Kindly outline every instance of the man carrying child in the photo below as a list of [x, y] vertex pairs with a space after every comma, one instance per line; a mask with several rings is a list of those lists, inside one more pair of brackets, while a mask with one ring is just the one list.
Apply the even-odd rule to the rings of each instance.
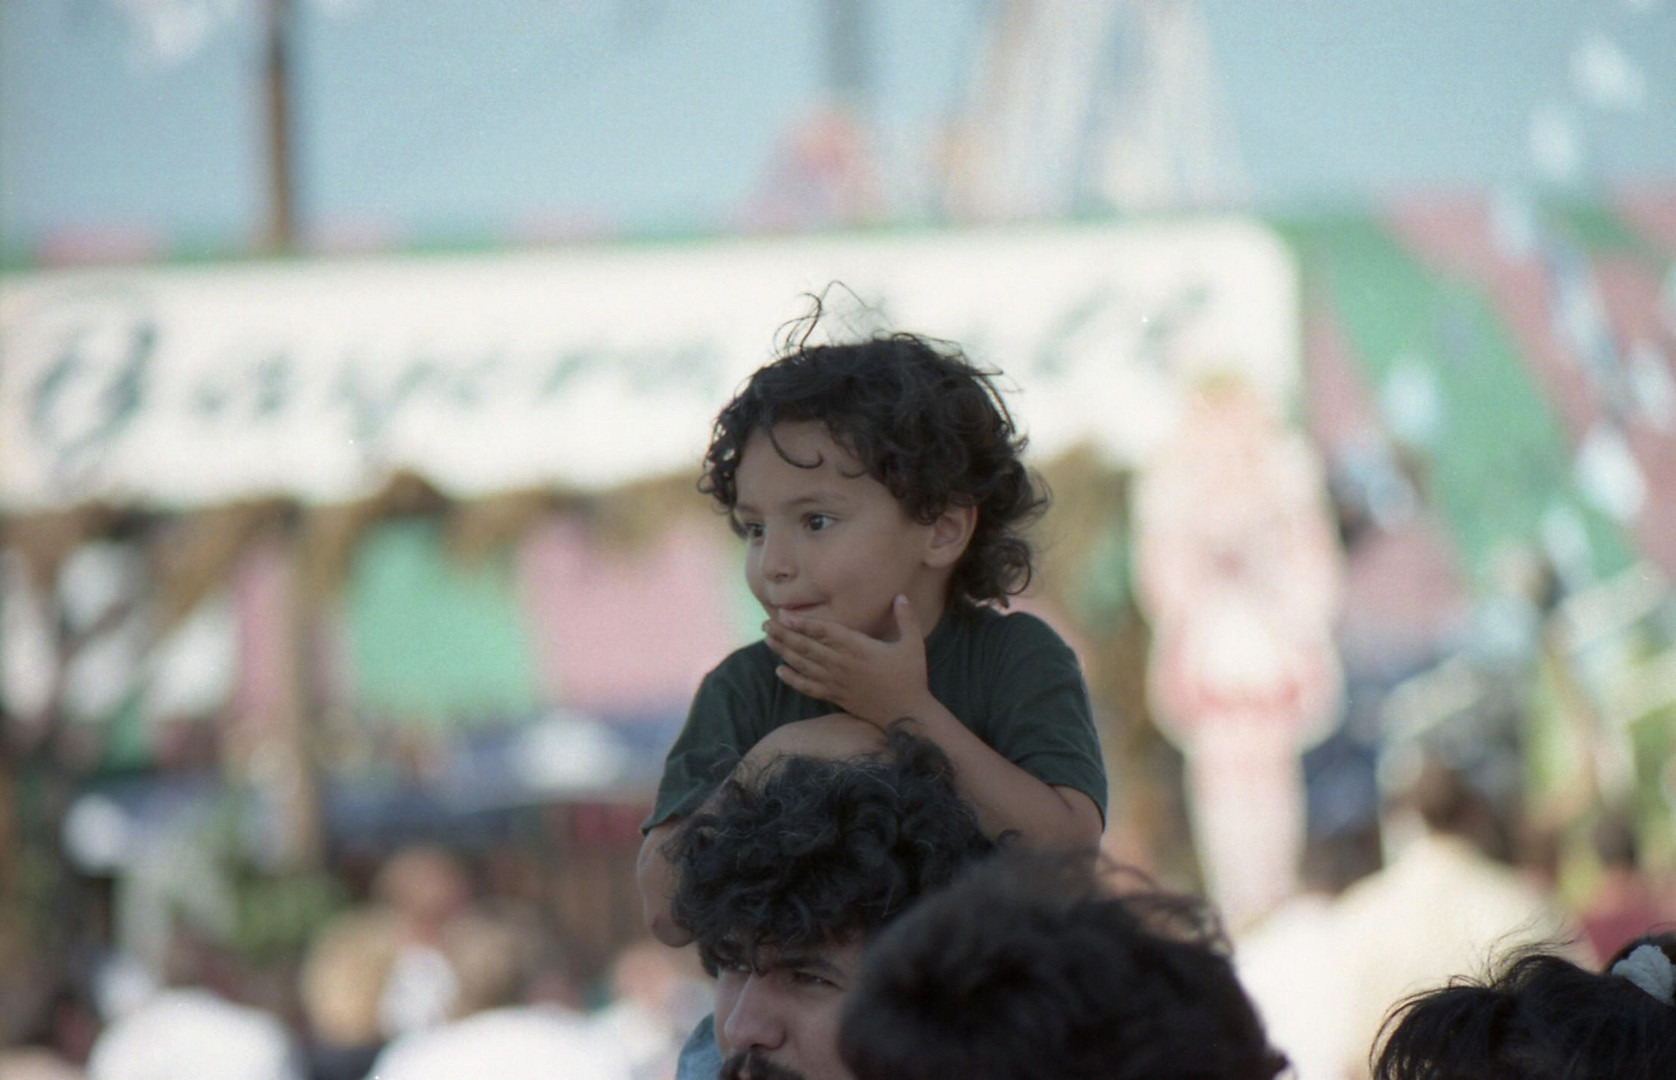
[[749, 1080], [849, 1080], [837, 1054], [838, 1021], [866, 940], [925, 893], [945, 885], [992, 848], [970, 807], [953, 791], [948, 760], [934, 746], [897, 729], [871, 738], [874, 752], [837, 759], [800, 755], [782, 756], [731, 781], [676, 833], [668, 852], [678, 872], [672, 912], [677, 924], [695, 936], [703, 963], [717, 978], [714, 1022], [700, 1025], [682, 1055], [681, 1078]]

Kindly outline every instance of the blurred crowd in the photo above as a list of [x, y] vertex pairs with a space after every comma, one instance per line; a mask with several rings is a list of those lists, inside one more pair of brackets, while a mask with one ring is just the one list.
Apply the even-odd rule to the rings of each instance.
[[[418, 843], [397, 849], [376, 866], [362, 898], [325, 919], [289, 963], [257, 965], [199, 922], [176, 918], [161, 957], [151, 963], [107, 940], [38, 972], [24, 998], [8, 1003], [8, 1047], [0, 1052], [0, 1075], [9, 1080], [230, 1080], [424, 1080], [465, 1075], [673, 1080], [682, 1043], [712, 1008], [714, 990], [691, 949], [673, 950], [647, 938], [616, 949], [600, 974], [583, 978], [572, 963], [573, 950], [525, 901], [497, 890], [468, 851]], [[1356, 877], [1357, 855], [1330, 841], [1312, 846], [1305, 860], [1305, 889], [1247, 925], [1231, 928], [1234, 970], [1296, 1080], [1358, 1080], [1369, 1075], [1371, 1055], [1396, 1007], [1413, 993], [1469, 977], [1491, 978], [1498, 962], [1522, 949], [1540, 949], [1585, 971], [1601, 972], [1641, 934], [1676, 928], [1676, 883], [1665, 870], [1641, 865], [1634, 829], [1624, 820], [1602, 815], [1589, 833], [1597, 872], [1580, 900], [1568, 898], [1542, 860], [1508, 858], [1505, 830], [1491, 807], [1451, 769], [1429, 760], [1386, 813], [1381, 869]]]
[[43, 977], [9, 1034], [14, 1045], [0, 1052], [0, 1075], [10, 1080], [129, 1080], [248, 1077], [252, 1080], [414, 1080], [471, 1075], [547, 1075], [562, 1062], [566, 1075], [633, 1080], [668, 1080], [681, 1041], [708, 1007], [708, 990], [692, 956], [646, 940], [619, 948], [600, 977], [579, 978], [564, 943], [531, 911], [506, 896], [485, 895], [464, 852], [416, 844], [396, 851], [379, 866], [366, 899], [330, 917], [276, 983], [271, 965], [257, 966], [199, 928], [177, 920], [159, 971], [112, 947]]
[[1304, 856], [1304, 889], [1236, 935], [1235, 961], [1243, 984], [1261, 1011], [1270, 1036], [1289, 1055], [1297, 1080], [1344, 1080], [1365, 1076], [1370, 1055], [1394, 1009], [1410, 995], [1456, 980], [1491, 977], [1500, 962], [1524, 950], [1543, 950], [1592, 972], [1602, 970], [1626, 944], [1654, 930], [1676, 930], [1676, 879], [1641, 865], [1635, 831], [1622, 817], [1602, 815], [1588, 837], [1593, 881], [1574, 901], [1567, 898], [1548, 860], [1519, 856], [1503, 816], [1462, 773], [1429, 756], [1384, 812], [1381, 869], [1351, 881], [1344, 868], [1356, 860], [1332, 840], [1313, 844]]

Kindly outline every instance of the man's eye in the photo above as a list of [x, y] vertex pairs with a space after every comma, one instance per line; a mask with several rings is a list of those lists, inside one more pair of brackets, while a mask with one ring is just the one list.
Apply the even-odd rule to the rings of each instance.
[[792, 973], [792, 979], [796, 984], [814, 987], [828, 987], [835, 988], [836, 984], [825, 978], [812, 972], [798, 970]]
[[806, 527], [811, 531], [821, 531], [832, 524], [832, 517], [823, 513], [809, 514], [805, 520]]

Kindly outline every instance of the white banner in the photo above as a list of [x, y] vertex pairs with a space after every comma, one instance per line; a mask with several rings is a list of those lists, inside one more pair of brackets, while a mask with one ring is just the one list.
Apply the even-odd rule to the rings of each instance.
[[413, 469], [456, 496], [534, 485], [596, 490], [653, 474], [696, 472], [714, 414], [749, 373], [773, 356], [783, 324], [808, 310], [806, 295], [840, 281], [871, 311], [837, 288], [828, 295], [835, 309], [816, 339], [898, 328], [959, 342], [976, 361], [1004, 369], [1007, 395], [1039, 458], [1090, 439], [1117, 462], [1132, 462], [1169, 431], [1182, 381], [1223, 368], [1237, 368], [1264, 396], [1288, 403], [1298, 376], [1296, 276], [1285, 248], [1262, 227], [1240, 219], [1195, 222], [740, 241], [544, 252], [40, 272], [0, 277], [0, 509], [26, 513], [98, 499], [129, 506], [184, 507], [276, 493], [333, 502], [375, 491], [395, 468]]

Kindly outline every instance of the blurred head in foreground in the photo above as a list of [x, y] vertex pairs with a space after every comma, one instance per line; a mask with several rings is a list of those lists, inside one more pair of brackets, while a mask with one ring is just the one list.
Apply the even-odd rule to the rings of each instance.
[[926, 892], [949, 883], [966, 864], [991, 850], [971, 807], [954, 792], [949, 762], [935, 746], [897, 730], [890, 733], [887, 753], [836, 760], [799, 756], [779, 758], [747, 782], [727, 781], [718, 796], [674, 834], [668, 850], [679, 876], [671, 910], [676, 921], [694, 934], [705, 966], [717, 975], [715, 1026], [726, 1078], [847, 1080], [836, 1053], [837, 1018], [865, 940]]
[[1226, 941], [1209, 909], [1195, 899], [1147, 891], [1118, 893], [1087, 858], [1031, 856], [1010, 853], [980, 867], [953, 887], [929, 898], [873, 941], [842, 1018], [840, 1054], [858, 1080], [929, 1080], [950, 1076], [970, 1080], [1151, 1080], [1270, 1080], [1285, 1067], [1285, 1058], [1269, 1047], [1256, 1011], [1235, 978]]
[[1392, 1013], [1374, 1071], [1375, 1080], [1668, 1080], [1676, 1075], [1676, 933], [1662, 933], [1633, 940], [1610, 960], [1604, 974], [1594, 974], [1558, 956], [1535, 951], [1515, 953], [1496, 975], [1484, 981], [1457, 980], [1449, 986], [1409, 998]]

